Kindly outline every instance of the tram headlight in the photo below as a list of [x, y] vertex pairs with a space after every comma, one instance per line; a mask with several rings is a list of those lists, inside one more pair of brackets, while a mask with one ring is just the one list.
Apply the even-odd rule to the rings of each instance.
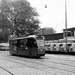
[[25, 48], [28, 49], [28, 47]]

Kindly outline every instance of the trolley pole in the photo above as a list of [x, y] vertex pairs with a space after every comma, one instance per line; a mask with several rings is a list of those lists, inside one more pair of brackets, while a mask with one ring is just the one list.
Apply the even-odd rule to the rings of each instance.
[[65, 1], [65, 22], [66, 34], [66, 51], [67, 49], [67, 7], [66, 0]]

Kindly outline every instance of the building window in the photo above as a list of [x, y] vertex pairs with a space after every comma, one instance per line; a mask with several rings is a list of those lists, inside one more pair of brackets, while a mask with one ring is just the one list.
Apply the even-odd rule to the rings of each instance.
[[[72, 37], [74, 34], [71, 32], [67, 32], [67, 37]], [[66, 36], [66, 31], [65, 33], [65, 38]]]
[[74, 36], [74, 31], [72, 31], [72, 36]]

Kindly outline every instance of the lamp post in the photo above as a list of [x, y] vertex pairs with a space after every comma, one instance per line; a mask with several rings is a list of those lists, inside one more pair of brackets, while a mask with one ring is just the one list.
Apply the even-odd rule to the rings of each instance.
[[66, 51], [67, 49], [67, 7], [66, 0], [65, 1], [65, 22], [66, 34]]

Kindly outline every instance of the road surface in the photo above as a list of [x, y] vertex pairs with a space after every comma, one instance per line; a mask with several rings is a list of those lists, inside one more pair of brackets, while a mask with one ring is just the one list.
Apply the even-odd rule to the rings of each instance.
[[18, 56], [10, 56], [9, 51], [0, 51], [0, 75], [75, 75], [75, 56], [73, 55], [68, 55], [54, 54], [47, 54], [43, 57], [39, 58], [30, 58]]

